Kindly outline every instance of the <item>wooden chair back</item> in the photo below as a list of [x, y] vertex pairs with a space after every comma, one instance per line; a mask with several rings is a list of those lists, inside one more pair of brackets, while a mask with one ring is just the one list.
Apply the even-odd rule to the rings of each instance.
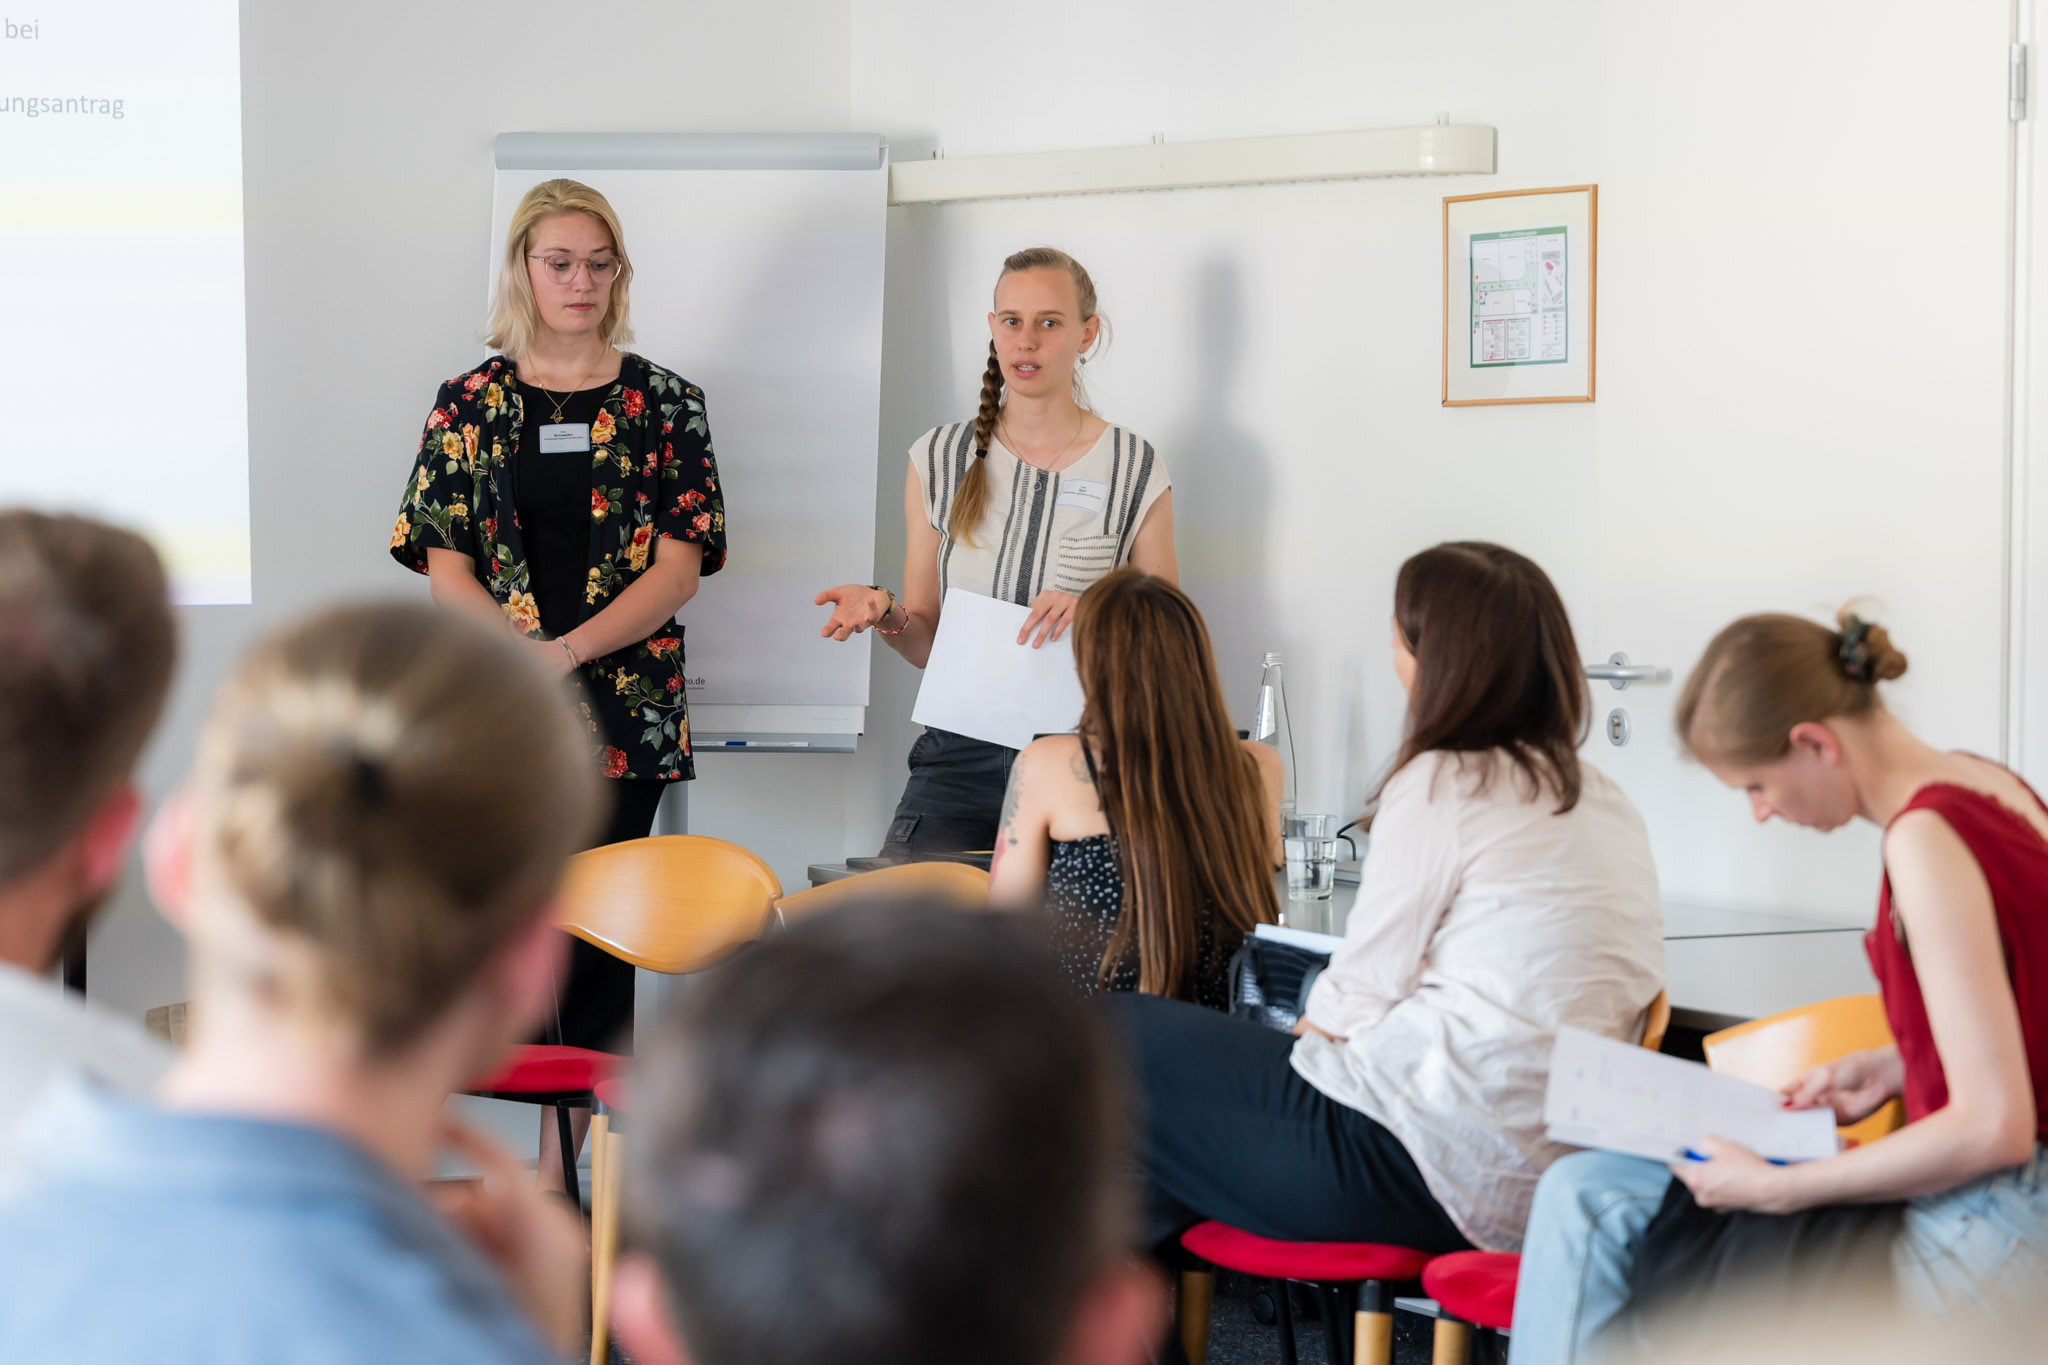
[[932, 861], [907, 863], [868, 871], [780, 897], [775, 906], [785, 923], [835, 909], [857, 899], [884, 898], [943, 902], [965, 911], [986, 910], [991, 876], [980, 868], [959, 862]]
[[778, 879], [763, 860], [735, 843], [704, 836], [670, 834], [605, 845], [575, 855], [569, 860], [559, 892], [558, 927], [641, 969], [669, 974], [690, 973], [710, 965], [763, 934], [782, 890]]
[[1653, 1051], [1659, 1050], [1670, 1025], [1671, 1008], [1667, 991], [1661, 989], [1648, 1008], [1643, 1036], [1640, 1041], [1643, 1048]]
[[[1811, 1068], [1854, 1052], [1889, 1045], [1893, 1041], [1879, 995], [1868, 994], [1834, 998], [1743, 1024], [1706, 1036], [1703, 1046], [1708, 1065], [1715, 1070], [1775, 1089], [1786, 1087]], [[1843, 1137], [1867, 1144], [1903, 1125], [1903, 1106], [1894, 1098], [1864, 1120], [1838, 1129]]]

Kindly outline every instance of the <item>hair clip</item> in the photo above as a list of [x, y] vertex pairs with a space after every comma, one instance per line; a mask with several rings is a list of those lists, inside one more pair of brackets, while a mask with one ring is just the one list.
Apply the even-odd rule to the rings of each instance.
[[1868, 643], [1869, 623], [1851, 613], [1844, 622], [1837, 654], [1843, 673], [1853, 681], [1865, 684], [1875, 683], [1875, 659]]

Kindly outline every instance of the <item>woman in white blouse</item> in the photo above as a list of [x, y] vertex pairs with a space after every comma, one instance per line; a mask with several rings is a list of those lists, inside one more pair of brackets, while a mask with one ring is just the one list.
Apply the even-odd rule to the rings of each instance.
[[1644, 825], [1618, 786], [1578, 757], [1591, 707], [1567, 614], [1547, 575], [1526, 557], [1492, 544], [1454, 542], [1411, 557], [1396, 580], [1393, 653], [1409, 701], [1406, 739], [1380, 792], [1358, 898], [1343, 943], [1312, 990], [1297, 1040], [1243, 1020], [1152, 996], [1116, 999], [1147, 1098], [1148, 1233], [1159, 1243], [1206, 1217], [1275, 1239], [1380, 1241], [1434, 1251], [1518, 1248], [1538, 1174], [1566, 1149], [1546, 1141], [1542, 1113], [1549, 1052], [1562, 1024], [1633, 1040], [1663, 982], [1660, 898]]

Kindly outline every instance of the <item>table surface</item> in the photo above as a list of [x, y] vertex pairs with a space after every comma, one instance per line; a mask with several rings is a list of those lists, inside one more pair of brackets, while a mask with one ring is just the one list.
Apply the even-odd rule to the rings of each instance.
[[[1791, 914], [1706, 906], [1669, 899], [1664, 904], [1664, 939], [1673, 940], [1791, 934], [1861, 934], [1867, 926]], [[1316, 932], [1341, 934], [1359, 889], [1355, 883], [1337, 882], [1330, 899], [1323, 902], [1298, 902], [1286, 900], [1284, 879], [1275, 874], [1284, 923]], [[807, 874], [815, 886], [857, 874], [844, 863], [810, 864]]]
[[[1861, 934], [1866, 926], [1788, 914], [1704, 906], [1682, 901], [1666, 900], [1664, 904], [1664, 937], [1666, 941], [1793, 934]], [[1277, 879], [1283, 924], [1315, 932], [1341, 935], [1359, 890], [1355, 884], [1337, 883], [1330, 898], [1324, 902], [1287, 900], [1284, 882]]]
[[[1875, 990], [1860, 942], [1866, 926], [1794, 914], [1706, 906], [1669, 899], [1663, 905], [1668, 988], [1675, 1018], [1704, 1030], [1771, 1014], [1819, 999]], [[1339, 879], [1328, 901], [1299, 902], [1286, 899], [1284, 883], [1276, 877], [1283, 925], [1320, 934], [1341, 935], [1359, 888]], [[853, 874], [841, 863], [812, 866], [814, 884]]]

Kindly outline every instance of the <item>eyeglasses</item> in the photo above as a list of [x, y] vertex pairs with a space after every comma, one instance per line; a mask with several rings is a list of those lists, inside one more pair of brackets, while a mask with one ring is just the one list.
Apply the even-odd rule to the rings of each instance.
[[530, 253], [528, 258], [542, 263], [551, 279], [560, 284], [567, 285], [573, 282], [579, 267], [586, 270], [593, 285], [601, 288], [609, 285], [620, 274], [621, 264], [617, 258], [576, 258], [564, 255]]

